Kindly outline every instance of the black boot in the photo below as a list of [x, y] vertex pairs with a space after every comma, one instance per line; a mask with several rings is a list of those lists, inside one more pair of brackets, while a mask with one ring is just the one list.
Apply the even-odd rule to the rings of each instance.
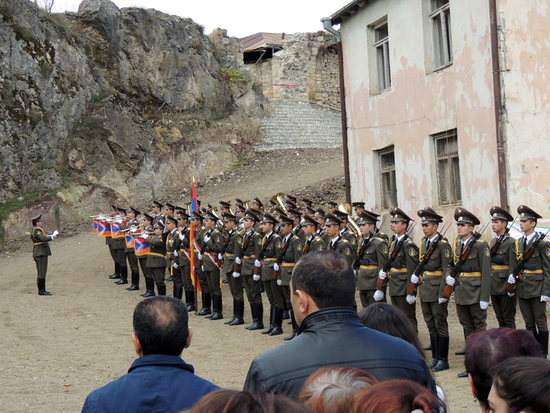
[[110, 275], [109, 278], [110, 279], [120, 279], [121, 277], [120, 268], [120, 264], [116, 262], [115, 263], [115, 270], [114, 274]]
[[439, 336], [437, 335], [430, 335], [430, 345], [432, 353], [432, 360], [428, 365], [429, 368], [432, 369], [438, 364], [439, 354]]
[[255, 316], [253, 319], [253, 324], [250, 326], [246, 328], [251, 331], [254, 330], [264, 329], [263, 318], [263, 304], [261, 303], [253, 303], [255, 304], [251, 304], [256, 308], [254, 312]]
[[244, 308], [245, 304], [244, 301], [236, 301], [236, 319], [229, 324], [231, 326], [239, 325], [243, 325], [244, 323]]
[[128, 274], [128, 267], [126, 266], [121, 266], [121, 275], [120, 279], [114, 284], [119, 285], [127, 284], [128, 282], [127, 278]]
[[223, 323], [227, 325], [228, 325], [234, 321], [237, 317], [237, 303], [236, 299], [233, 299], [233, 317], [229, 320], [225, 322]]
[[[437, 372], [449, 369], [448, 357], [449, 347], [449, 337], [442, 336], [438, 336], [439, 352], [438, 361], [436, 365], [433, 369], [434, 372]], [[432, 342], [432, 349], [434, 345]]]
[[289, 341], [296, 337], [298, 332], [298, 327], [294, 316], [294, 312], [292, 311], [289, 313], [291, 314], [291, 318], [293, 329], [293, 331], [291, 335], [284, 338], [283, 340], [285, 341]]
[[139, 272], [133, 272], [132, 270], [131, 277], [132, 281], [132, 285], [128, 288], [126, 289], [129, 291], [134, 291], [139, 290]]
[[291, 319], [290, 318], [289, 311], [285, 310], [283, 310], [283, 320]]
[[143, 294], [140, 295], [145, 298], [155, 296], [154, 288], [155, 284], [153, 278], [149, 277], [147, 277], [145, 278], [146, 286], [146, 292]]
[[270, 309], [270, 324], [269, 328], [261, 332], [261, 334], [268, 334], [272, 332], [275, 327], [274, 323], [275, 321], [275, 306], [271, 306]]
[[45, 289], [45, 278], [39, 279], [41, 278], [37, 278], [38, 294], [38, 295], [47, 296], [51, 296], [52, 294]]
[[212, 297], [214, 305], [214, 312], [210, 318], [210, 320], [218, 320], [223, 319], [223, 305], [221, 292], [220, 290], [220, 294], [214, 294]]
[[283, 334], [282, 326], [283, 316], [283, 309], [275, 306], [274, 322], [274, 326], [273, 330], [268, 334], [272, 336]]
[[185, 301], [187, 305], [187, 310], [188, 312], [192, 312], [196, 310], [195, 309], [194, 291], [187, 291], [186, 289], [185, 294]]
[[161, 296], [166, 296], [166, 285], [157, 285], [158, 295]]
[[204, 293], [203, 291], [202, 296], [202, 303], [203, 307], [200, 311], [195, 314], [199, 316], [204, 316], [208, 315], [212, 313], [211, 308], [211, 294], [209, 293]]
[[174, 285], [173, 288], [173, 297], [181, 300], [183, 295], [183, 287], [178, 287]]
[[[251, 311], [251, 314], [253, 321], [256, 317], [256, 312], [255, 314], [256, 308], [252, 303], [249, 303]], [[251, 329], [249, 328], [253, 325], [248, 325], [250, 326], [246, 326], [245, 329]]]
[[540, 329], [536, 337], [539, 344], [541, 348], [542, 358], [547, 359], [548, 352], [549, 338], [549, 332], [547, 331], [540, 331]]

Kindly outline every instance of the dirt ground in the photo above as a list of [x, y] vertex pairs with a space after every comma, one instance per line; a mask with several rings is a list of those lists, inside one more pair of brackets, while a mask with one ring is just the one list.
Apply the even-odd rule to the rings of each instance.
[[[139, 292], [127, 292], [124, 286], [116, 286], [107, 276], [113, 272], [112, 260], [103, 240], [92, 233], [90, 224], [89, 230], [67, 236], [63, 233], [52, 243], [46, 287], [54, 296], [42, 297], [37, 295], [35, 266], [30, 243], [17, 251], [0, 253], [0, 304], [2, 328], [0, 336], [1, 359], [0, 366], [0, 412], [79, 412], [87, 395], [93, 390], [123, 375], [136, 357], [131, 339], [133, 308], [142, 299]], [[264, 200], [277, 192], [316, 194], [329, 182], [331, 189], [338, 188], [331, 196], [336, 197], [343, 194], [342, 163], [339, 153], [318, 154], [299, 150], [296, 159], [310, 158], [306, 161], [297, 161], [291, 171], [283, 175], [270, 165], [279, 155], [263, 154], [234, 173], [241, 178], [213, 180], [204, 183], [198, 188], [199, 196], [206, 202], [258, 196]], [[241, 390], [249, 366], [254, 357], [272, 347], [283, 344], [282, 336], [270, 337], [245, 330], [243, 326], [230, 327], [223, 324], [232, 313], [232, 301], [226, 284], [223, 285], [225, 320], [213, 321], [192, 315], [189, 322], [194, 333], [192, 345], [182, 353], [185, 361], [194, 365], [196, 374], [223, 387]], [[476, 412], [480, 408], [473, 400], [467, 379], [458, 379], [455, 375], [463, 370], [463, 357], [453, 355], [464, 346], [462, 331], [452, 304], [449, 316], [451, 341], [450, 370], [435, 374], [436, 381], [445, 391], [451, 412]], [[428, 344], [428, 334], [418, 305], [420, 337], [423, 343]], [[490, 307], [488, 323], [489, 328], [498, 326]], [[250, 309], [245, 309], [245, 322], [251, 323]], [[291, 325], [284, 324], [285, 333], [290, 333]], [[523, 327], [520, 314], [517, 327]], [[168, 291], [171, 296], [172, 284], [168, 282]], [[140, 286], [144, 292], [143, 278]]]

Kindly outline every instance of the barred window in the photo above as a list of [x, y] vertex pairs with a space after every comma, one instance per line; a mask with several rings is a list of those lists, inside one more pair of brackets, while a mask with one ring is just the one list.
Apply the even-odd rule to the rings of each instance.
[[381, 203], [382, 209], [390, 209], [397, 206], [397, 190], [396, 183], [395, 164], [394, 149], [392, 146], [390, 149], [386, 149], [379, 152], [379, 160], [381, 179]]
[[451, 18], [450, 13], [449, 0], [430, 0], [430, 17], [432, 30], [433, 52], [433, 59], [434, 69], [440, 68], [451, 64], [453, 59], [452, 50], [451, 25]]
[[457, 130], [453, 129], [433, 136], [437, 161], [437, 174], [439, 198], [439, 205], [457, 204], [461, 203], [461, 188], [459, 164]]

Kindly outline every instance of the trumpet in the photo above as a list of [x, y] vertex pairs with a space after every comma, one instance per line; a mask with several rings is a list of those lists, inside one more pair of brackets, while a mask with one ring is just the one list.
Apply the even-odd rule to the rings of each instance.
[[138, 225], [138, 226], [133, 225], [123, 230], [121, 230], [121, 232], [125, 232], [132, 231], [133, 232], [139, 229], [144, 229], [142, 225]]

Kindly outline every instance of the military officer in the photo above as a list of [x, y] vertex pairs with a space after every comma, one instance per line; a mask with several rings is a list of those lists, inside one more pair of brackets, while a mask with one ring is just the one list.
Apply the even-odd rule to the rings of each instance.
[[33, 258], [35, 261], [37, 269], [37, 279], [38, 295], [50, 296], [52, 294], [46, 290], [46, 280], [48, 257], [52, 254], [48, 243], [51, 241], [58, 235], [58, 231], [56, 230], [48, 236], [43, 229], [43, 223], [41, 214], [32, 218], [32, 224], [31, 239], [33, 243]]
[[212, 295], [213, 307], [213, 313], [209, 320], [218, 320], [223, 318], [223, 312], [222, 295], [220, 285], [220, 273], [221, 261], [218, 255], [222, 253], [224, 249], [224, 240], [222, 234], [217, 227], [217, 217], [211, 212], [207, 212], [204, 218], [204, 224], [207, 230], [203, 236], [204, 246], [202, 254], [203, 258], [202, 263], [207, 282]]
[[[484, 331], [486, 327], [487, 308], [489, 303], [491, 284], [491, 264], [489, 247], [486, 241], [478, 240], [471, 247], [470, 252], [461, 268], [459, 276], [460, 284], [456, 285], [456, 279], [447, 274], [446, 281], [447, 285], [454, 286], [457, 314], [464, 331], [465, 339], [475, 331]], [[454, 218], [457, 223], [458, 235], [455, 239], [453, 245], [453, 262], [455, 266], [460, 259], [463, 250], [468, 244], [473, 233], [475, 226], [480, 224], [479, 219], [466, 209], [460, 207], [455, 210]], [[457, 377], [467, 377], [467, 372], [462, 372]], [[461, 354], [462, 350], [456, 353]]]
[[[146, 289], [146, 293], [139, 295], [145, 298], [155, 296], [154, 285], [154, 280], [152, 274], [147, 266], [147, 255], [139, 255], [138, 259], [140, 267], [145, 278]], [[145, 213], [142, 223], [145, 232], [153, 232], [154, 230], [152, 226], [153, 217]]]
[[315, 211], [314, 216], [313, 216], [317, 223], [318, 223], [318, 227], [316, 233], [318, 235], [322, 238], [325, 243], [325, 245], [328, 245], [329, 241], [329, 237], [326, 230], [325, 225], [326, 218], [325, 211], [320, 208]]
[[238, 219], [230, 213], [224, 213], [223, 216], [225, 228], [227, 232], [227, 236], [224, 243], [224, 257], [222, 270], [227, 276], [229, 286], [233, 299], [233, 317], [224, 323], [231, 326], [244, 324], [244, 302], [242, 284], [239, 272], [235, 272], [235, 257], [242, 256], [242, 234], [238, 231], [237, 224]]
[[[512, 284], [517, 283], [515, 291], [518, 297], [519, 305], [527, 330], [531, 331], [540, 344], [543, 357], [547, 359], [548, 349], [548, 329], [546, 311], [546, 304], [550, 299], [550, 243], [544, 239], [537, 243], [532, 254], [523, 266], [522, 276], [523, 281], [516, 282], [515, 277], [511, 274], [508, 281]], [[535, 232], [538, 219], [542, 218], [539, 214], [525, 205], [520, 205], [517, 210], [520, 217], [520, 224], [524, 237], [518, 239], [515, 243], [514, 253], [510, 260], [510, 267], [514, 268], [528, 250], [542, 235]]]
[[298, 328], [292, 307], [290, 297], [290, 283], [293, 269], [296, 263], [303, 253], [303, 242], [300, 237], [296, 236], [293, 232], [293, 227], [295, 220], [282, 214], [281, 219], [281, 235], [283, 238], [283, 245], [280, 258], [273, 268], [277, 273], [277, 284], [282, 287], [283, 296], [287, 306], [291, 311], [291, 317], [293, 329], [293, 333], [289, 336], [284, 338], [285, 342], [292, 339], [298, 334]]
[[[385, 239], [388, 243], [389, 245], [390, 240], [389, 236], [386, 233], [382, 232], [378, 226], [378, 224], [375, 228], [374, 233], [375, 236], [381, 238]], [[375, 217], [379, 220], [380, 214], [370, 211], [365, 210], [365, 212], [366, 212]]]
[[506, 291], [506, 287], [509, 275], [511, 271], [509, 265], [510, 259], [510, 255], [515, 253], [515, 240], [509, 236], [507, 229], [508, 223], [513, 221], [513, 217], [504, 209], [494, 205], [490, 210], [493, 232], [497, 235], [491, 241], [489, 246], [491, 251], [491, 273], [492, 277], [491, 286], [491, 299], [497, 320], [500, 328], [516, 328], [515, 322], [516, 308], [516, 296], [509, 297]]
[[296, 197], [291, 195], [287, 195], [287, 198], [285, 202], [287, 209], [290, 208], [296, 209], [297, 205], [296, 206], [297, 200], [297, 198]]
[[365, 203], [363, 202], [354, 202], [350, 205], [354, 208], [355, 214], [358, 218], [361, 211], [365, 211]]
[[348, 221], [348, 214], [339, 210], [335, 210], [334, 215], [339, 218], [343, 222], [340, 226], [340, 232], [341, 236], [348, 240], [352, 247], [352, 252], [355, 260], [357, 253], [357, 235], [349, 228]]
[[243, 222], [246, 210], [246, 209], [243, 204], [237, 204], [235, 213], [237, 220], [237, 230], [244, 236], [245, 231], [244, 230], [244, 226]]
[[[377, 217], [370, 215], [366, 210], [359, 213], [357, 222], [361, 230], [362, 240], [358, 248], [358, 254], [356, 262], [354, 264], [354, 270], [357, 271], [357, 287], [361, 302], [363, 308], [375, 303], [374, 296], [377, 286], [379, 273], [387, 262], [388, 250], [388, 245], [387, 241], [374, 235], [374, 231], [376, 227]], [[385, 296], [381, 301], [385, 301]]]
[[191, 277], [191, 255], [189, 247], [190, 230], [189, 227], [189, 215], [181, 208], [176, 210], [176, 218], [178, 221], [178, 226], [176, 246], [174, 254], [177, 254], [177, 260], [174, 264], [174, 275], [172, 276], [174, 284], [174, 288], [181, 288], [185, 293], [185, 304], [186, 302], [188, 312], [195, 311], [195, 292], [192, 278]]
[[[390, 211], [391, 219], [391, 228], [394, 236], [390, 245], [389, 250], [388, 259], [391, 260], [391, 266], [388, 275], [381, 269], [379, 273], [379, 278], [385, 280], [388, 276], [389, 293], [391, 300], [391, 304], [399, 308], [415, 326], [417, 329], [416, 308], [416, 300], [414, 296], [407, 297], [407, 290], [410, 283], [410, 278], [419, 263], [419, 254], [418, 247], [410, 237], [408, 231], [411, 218], [400, 209], [396, 207]], [[376, 291], [374, 298], [377, 299], [376, 295], [382, 295]], [[395, 251], [398, 247], [399, 251]], [[396, 257], [392, 260], [392, 256]]]
[[[170, 214], [165, 216], [166, 231], [168, 234], [166, 240], [166, 253], [167, 269], [170, 275], [169, 279], [173, 280], [172, 276], [174, 272], [179, 274], [179, 264], [177, 264], [178, 260], [179, 251], [179, 234], [177, 230], [178, 220]], [[183, 288], [174, 283], [173, 288], [173, 297], [175, 298], [182, 299], [183, 293]], [[175, 268], [173, 264], [176, 264]]]
[[153, 201], [152, 211], [153, 213], [153, 227], [157, 222], [162, 221], [164, 225], [164, 215], [162, 212], [163, 204], [157, 201]]
[[318, 224], [316, 220], [309, 215], [305, 215], [303, 219], [303, 223], [302, 228], [304, 233], [305, 239], [303, 255], [309, 252], [326, 250], [326, 244], [323, 240], [317, 233], [317, 228]]
[[341, 236], [340, 231], [340, 227], [343, 222], [335, 216], [331, 214], [326, 214], [326, 228], [327, 234], [329, 238], [329, 242], [327, 248], [333, 251], [339, 252], [347, 258], [351, 266], [355, 259], [353, 252], [352, 246], [348, 240]]
[[[422, 312], [429, 332], [432, 355], [432, 360], [428, 366], [437, 372], [449, 369], [448, 358], [449, 345], [448, 314], [448, 300], [440, 300], [446, 284], [442, 276], [447, 274], [451, 261], [451, 247], [447, 240], [437, 231], [443, 218], [430, 207], [417, 211], [417, 214], [422, 220], [422, 229], [425, 236], [421, 240], [419, 252], [421, 263], [425, 258], [427, 251], [431, 248], [432, 252], [424, 267], [421, 275], [422, 281], [419, 287]], [[410, 279], [413, 284], [420, 284], [420, 278], [413, 274]]]
[[[252, 201], [250, 205], [250, 209], [257, 215], [260, 220], [262, 219], [263, 213], [261, 209], [263, 206], [263, 204], [258, 197], [255, 197]], [[261, 234], [261, 230], [260, 221], [257, 221], [255, 225], [254, 230], [259, 234]]]
[[299, 211], [293, 208], [288, 208], [287, 214], [287, 217], [293, 219], [293, 227], [292, 231], [293, 235], [297, 236], [298, 237], [304, 242], [305, 238], [301, 223], [301, 215]]
[[[167, 249], [167, 254], [166, 258], [167, 264], [168, 277], [165, 281], [173, 281], [172, 277], [173, 271], [173, 262], [175, 262], [175, 258], [171, 249]], [[175, 206], [169, 203], [165, 204], [165, 213], [163, 222], [166, 226], [169, 217], [175, 219], [174, 215], [175, 211]], [[179, 298], [181, 299], [181, 295]], [[177, 226], [177, 219], [176, 224]]]
[[122, 228], [124, 228], [127, 222], [126, 213], [126, 209], [118, 207], [117, 210], [118, 214], [115, 218], [115, 222], [119, 225], [118, 235], [114, 235], [112, 230], [111, 247], [115, 255], [120, 267], [120, 274], [121, 276], [119, 280], [114, 283], [117, 285], [122, 285], [128, 283], [127, 276], [128, 278], [128, 268], [126, 260], [126, 242], [125, 233], [119, 230]]
[[[135, 249], [133, 245], [129, 247], [127, 243], [125, 251], [126, 259], [131, 271], [131, 279], [132, 283], [130, 287], [126, 288], [126, 290], [131, 291], [135, 291], [139, 290], [139, 269], [138, 260], [135, 254]], [[129, 219], [127, 223], [122, 229], [129, 229], [133, 227], [137, 228], [139, 224], [137, 217], [142, 213], [131, 206], [128, 216]]]
[[337, 203], [333, 201], [329, 201], [328, 204], [329, 208], [328, 209], [328, 213], [334, 215], [334, 213], [338, 204]]
[[157, 287], [158, 295], [166, 295], [165, 275], [166, 267], [166, 240], [168, 236], [168, 232], [164, 232], [164, 224], [160, 219], [154, 226], [154, 236], [147, 236], [145, 240], [150, 246], [150, 251], [147, 257], [147, 266]]
[[271, 214], [273, 218], [277, 221], [274, 228], [273, 229], [274, 233], [276, 233], [280, 235], [280, 216], [282, 215], [286, 215], [284, 209], [283, 211], [280, 207], [276, 206]]
[[[195, 314], [199, 316], [205, 316], [207, 317], [212, 315], [212, 308], [211, 310], [212, 298], [210, 289], [205, 275], [202, 269], [203, 252], [204, 244], [204, 236], [207, 230], [203, 223], [204, 216], [195, 211], [193, 211], [191, 218], [191, 225], [194, 230], [194, 237], [189, 240], [184, 239], [183, 244], [194, 251], [194, 258], [193, 258], [195, 274], [200, 286], [202, 299], [202, 308]], [[191, 242], [193, 246], [191, 249]]]
[[301, 207], [302, 212], [305, 216], [306, 212], [307, 209], [313, 210], [313, 201], [310, 200], [303, 197]]

